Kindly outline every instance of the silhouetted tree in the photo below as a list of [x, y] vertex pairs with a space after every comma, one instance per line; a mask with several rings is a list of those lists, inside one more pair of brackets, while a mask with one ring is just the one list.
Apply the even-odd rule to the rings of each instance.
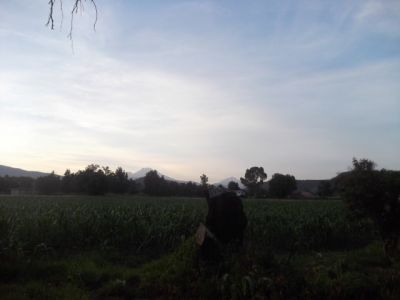
[[366, 159], [359, 159], [353, 158], [353, 169], [349, 172], [343, 174], [337, 178], [338, 183], [342, 188], [342, 195], [348, 206], [355, 216], [362, 217], [368, 217], [373, 220], [376, 225], [385, 244], [385, 249], [388, 254], [392, 254], [399, 250], [400, 228], [400, 171], [391, 171], [383, 169], [379, 171], [374, 169], [376, 165], [373, 161]]
[[54, 194], [61, 193], [61, 181], [60, 176], [56, 175], [53, 170], [53, 172], [52, 173], [46, 176], [40, 177], [36, 179], [36, 191], [40, 194]]
[[253, 196], [257, 196], [260, 192], [260, 189], [265, 179], [266, 180], [267, 179], [267, 175], [264, 171], [263, 167], [258, 167], [254, 166], [249, 169], [246, 169], [245, 176], [240, 178], [242, 184], [246, 186], [249, 194]]
[[109, 179], [109, 191], [113, 193], [120, 193], [118, 194], [126, 193], [128, 192], [130, 183], [129, 184], [128, 176], [127, 172], [126, 172], [120, 167], [118, 167], [115, 172], [113, 172], [109, 171], [106, 175]]
[[78, 189], [76, 177], [74, 173], [70, 173], [72, 172], [68, 169], [67, 169], [64, 174], [64, 175], [61, 180], [61, 189], [63, 193], [76, 193], [80, 192]]
[[35, 179], [25, 176], [18, 177], [14, 176], [9, 176], [7, 175], [3, 177], [0, 177], [0, 193], [4, 193], [8, 194], [10, 193], [12, 189], [18, 189], [23, 192], [27, 192], [29, 193], [33, 192], [34, 188]]
[[168, 194], [168, 186], [166, 181], [164, 178], [159, 176], [157, 171], [156, 170], [152, 170], [147, 173], [144, 179], [145, 188], [144, 190], [146, 194], [154, 196], [167, 196]]
[[239, 184], [237, 182], [231, 181], [228, 183], [228, 189], [233, 191], [241, 189], [239, 187]]
[[84, 171], [79, 171], [76, 173], [78, 186], [79, 186], [79, 191], [84, 192], [91, 195], [104, 195], [108, 191], [107, 178], [104, 172], [100, 167], [101, 166], [94, 164], [90, 164], [92, 165], [87, 166]]
[[329, 180], [324, 180], [319, 183], [317, 193], [320, 197], [328, 197], [333, 195], [333, 191], [331, 183]]
[[270, 196], [280, 198], [285, 198], [289, 195], [294, 191], [296, 190], [296, 180], [294, 176], [289, 174], [285, 175], [277, 173], [275, 173], [269, 183], [269, 192]]
[[200, 177], [202, 187], [205, 188], [208, 186], [208, 177], [204, 174], [203, 173]]

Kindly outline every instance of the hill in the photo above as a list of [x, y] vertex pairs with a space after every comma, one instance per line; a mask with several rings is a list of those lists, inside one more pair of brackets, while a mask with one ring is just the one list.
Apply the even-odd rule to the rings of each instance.
[[18, 168], [8, 167], [9, 166], [0, 165], [0, 176], [5, 176], [22, 177], [27, 177], [36, 178], [48, 175], [48, 173], [41, 172], [35, 171], [29, 171]]

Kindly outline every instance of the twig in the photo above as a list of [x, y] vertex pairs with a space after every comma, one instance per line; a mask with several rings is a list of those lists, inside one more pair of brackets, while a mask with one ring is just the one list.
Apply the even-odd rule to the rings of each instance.
[[55, 0], [49, 0], [48, 5], [49, 3], [49, 14], [48, 19], [46, 25], [47, 26], [49, 26], [50, 23], [50, 25], [51, 30], [54, 30], [54, 26], [53, 11]]

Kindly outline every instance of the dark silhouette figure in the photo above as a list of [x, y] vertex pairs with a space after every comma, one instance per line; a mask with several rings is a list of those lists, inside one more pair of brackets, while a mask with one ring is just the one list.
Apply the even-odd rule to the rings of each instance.
[[229, 245], [231, 249], [238, 249], [242, 245], [244, 232], [247, 225], [247, 219], [243, 210], [242, 200], [234, 192], [214, 189], [206, 193], [206, 197], [208, 205], [208, 214], [206, 218], [206, 226], [201, 225], [198, 231], [198, 235], [201, 236], [199, 243], [201, 247], [200, 249], [201, 257], [206, 260], [213, 261], [220, 261], [222, 258], [222, 251]]

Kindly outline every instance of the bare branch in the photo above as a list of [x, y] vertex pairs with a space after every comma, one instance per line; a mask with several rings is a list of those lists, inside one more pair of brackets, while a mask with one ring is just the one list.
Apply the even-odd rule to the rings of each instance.
[[71, 11], [71, 18], [70, 27], [70, 31], [68, 35], [69, 39], [73, 40], [72, 39], [73, 26], [74, 14], [76, 14], [78, 12], [78, 8], [79, 6], [77, 5], [81, 4], [81, 0], [75, 0], [75, 2]]
[[93, 4], [95, 11], [95, 20], [93, 26], [94, 30], [96, 30], [96, 26], [98, 18], [98, 13], [97, 6], [94, 0], [91, 0], [92, 5]]
[[63, 6], [63, 2], [64, 1], [60, 0], [60, 6], [61, 18], [60, 27], [60, 31], [61, 31], [63, 23], [64, 15]]
[[47, 26], [51, 25], [50, 26], [51, 30], [54, 30], [54, 26], [53, 11], [55, 0], [49, 0], [48, 5], [49, 3], [49, 14], [48, 19], [46, 25]]
[[[95, 0], [74, 0], [71, 12], [70, 27], [70, 28], [68, 36], [72, 41], [74, 18], [75, 14], [79, 12], [83, 13], [84, 9], [84, 2], [91, 2], [94, 8], [95, 14], [95, 18], [93, 26], [94, 31], [96, 30], [96, 26], [98, 19], [98, 9]], [[49, 12], [48, 19], [46, 25], [47, 26], [51, 28], [53, 31], [54, 27], [54, 6], [57, 0], [49, 0], [48, 4], [49, 6]], [[60, 28], [61, 29], [62, 27], [64, 15], [63, 2], [63, 0], [59, 0], [60, 4], [61, 19]]]

